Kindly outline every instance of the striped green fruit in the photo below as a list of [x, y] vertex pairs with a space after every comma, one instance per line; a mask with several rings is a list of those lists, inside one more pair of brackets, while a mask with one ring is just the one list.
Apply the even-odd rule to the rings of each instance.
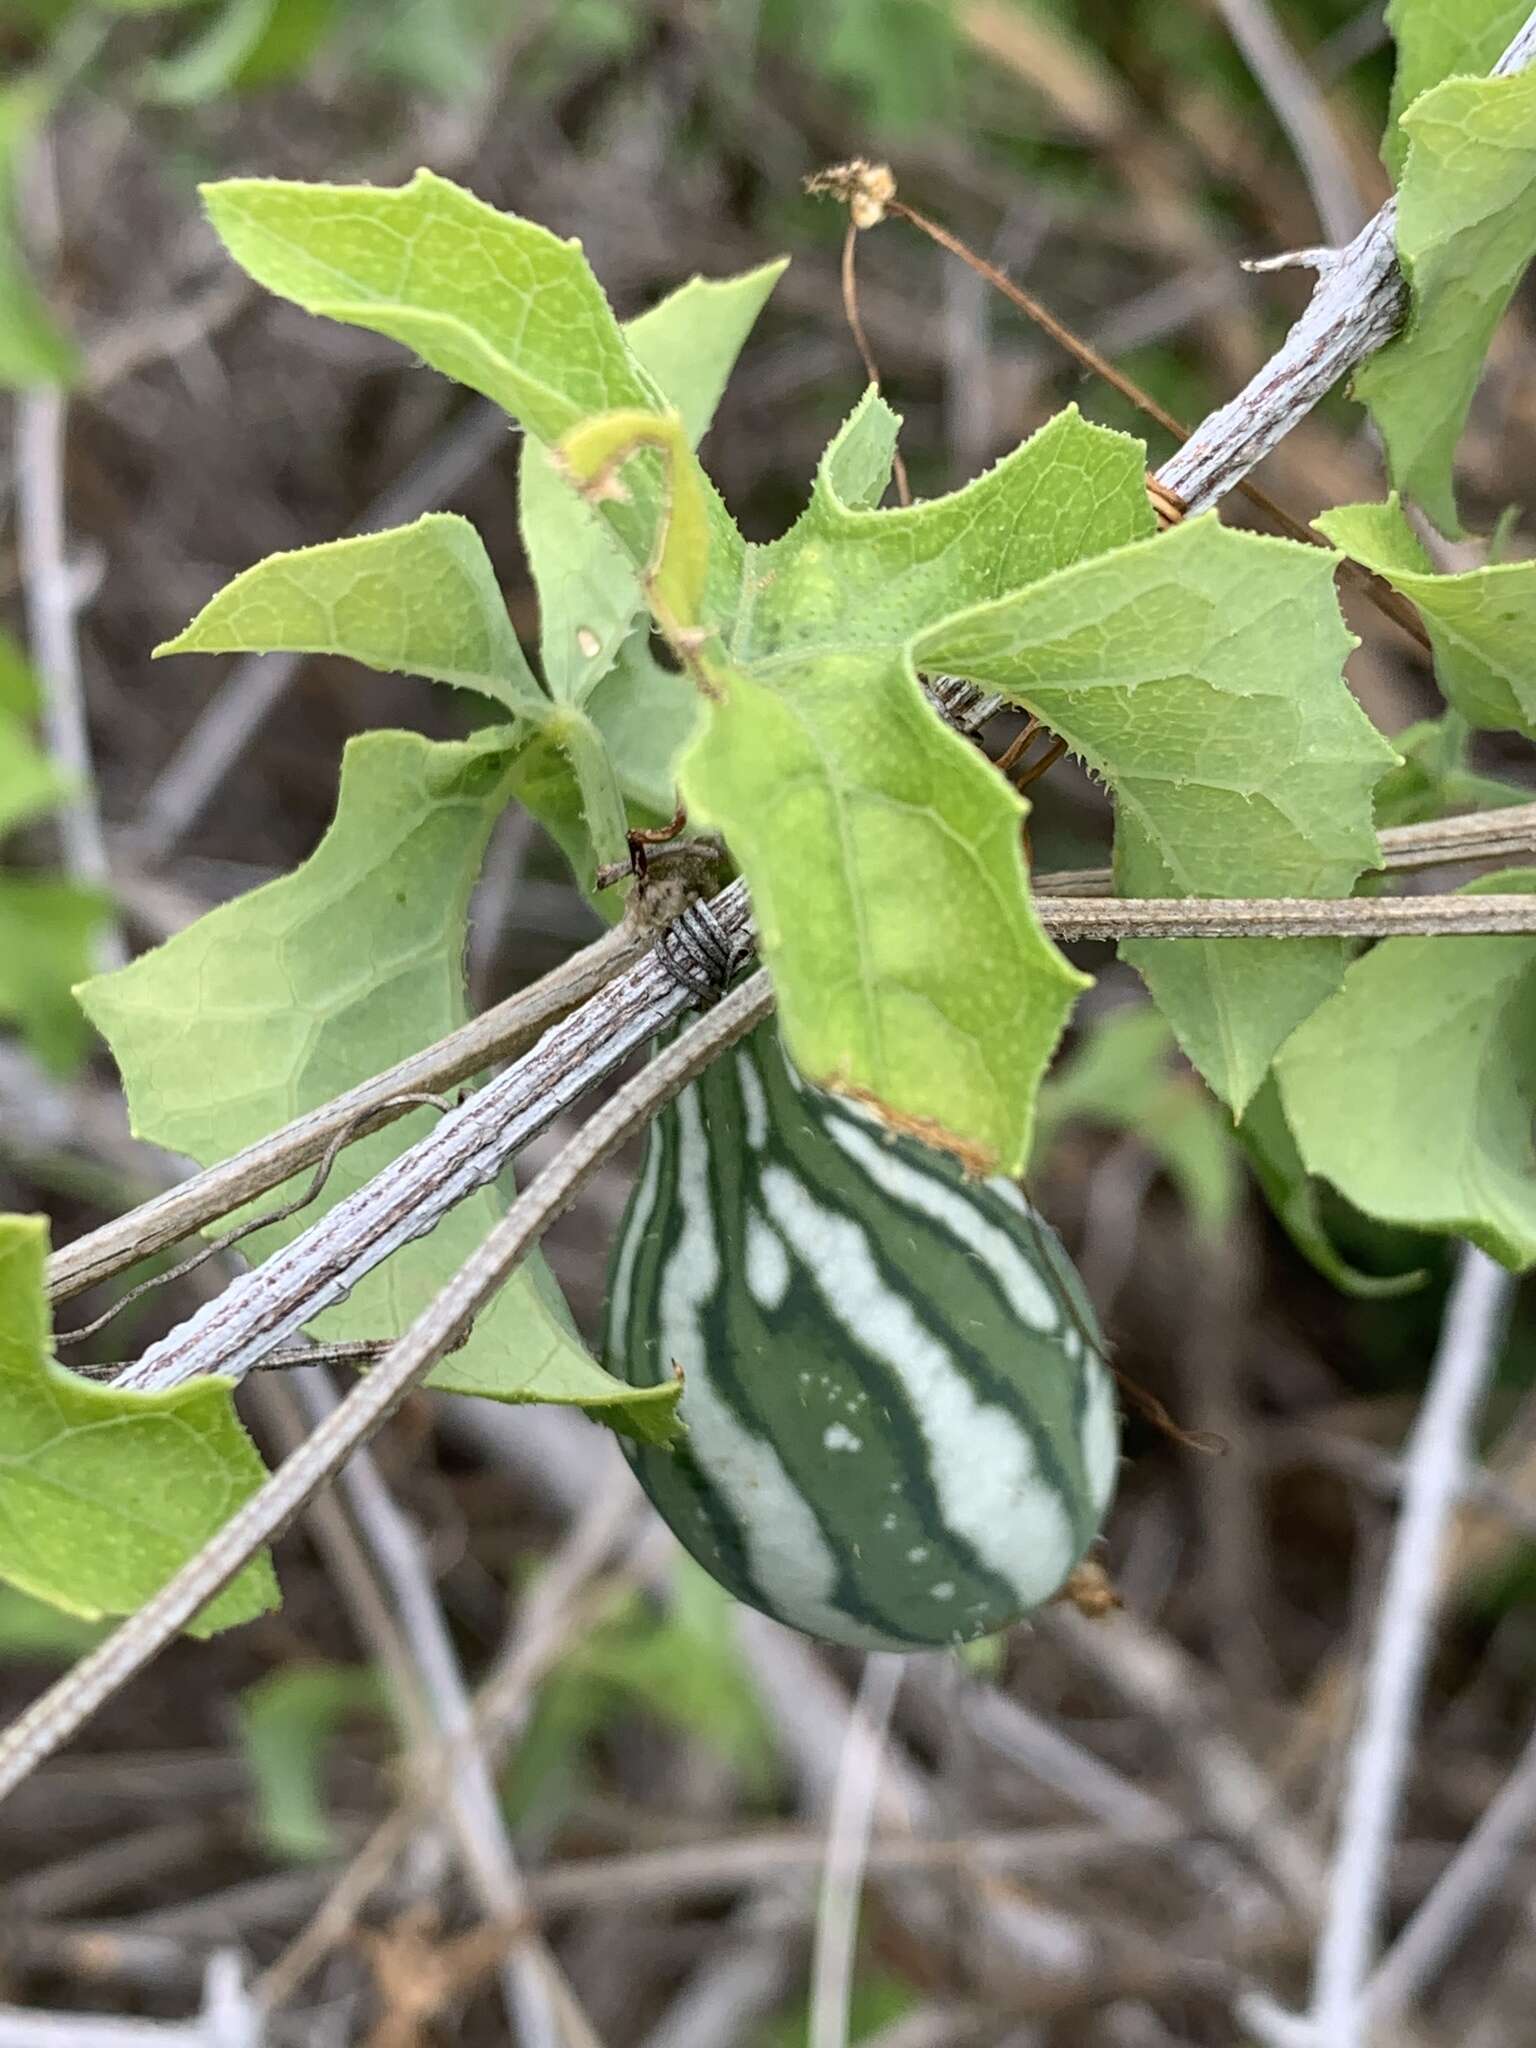
[[613, 1252], [606, 1345], [609, 1368], [636, 1386], [683, 1375], [679, 1448], [625, 1444], [647, 1493], [684, 1545], [739, 1599], [812, 1636], [871, 1649], [949, 1645], [996, 1631], [1052, 1596], [1095, 1537], [1113, 1492], [1119, 1457], [1118, 1412], [1091, 1311], [1069, 1259], [1011, 1181], [966, 1182], [955, 1164], [917, 1141], [887, 1137], [863, 1110], [806, 1086], [789, 1066], [771, 1020], [714, 1065], [658, 1118]]

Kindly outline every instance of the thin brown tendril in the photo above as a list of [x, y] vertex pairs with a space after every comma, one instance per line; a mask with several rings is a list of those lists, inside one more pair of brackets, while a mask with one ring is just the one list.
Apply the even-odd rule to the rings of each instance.
[[1042, 728], [1039, 720], [1031, 715], [1024, 727], [993, 764], [1002, 775], [1009, 778]]
[[1182, 1447], [1211, 1455], [1227, 1455], [1230, 1449], [1227, 1440], [1215, 1432], [1186, 1429], [1176, 1423], [1163, 1403], [1119, 1369], [1110, 1367], [1128, 1405], [1162, 1434]]
[[1068, 741], [1058, 736], [1054, 738], [1042, 754], [1015, 778], [1015, 787], [1021, 791], [1045, 774], [1049, 769], [1067, 750]]
[[[806, 191], [834, 196], [850, 206], [851, 229], [874, 225], [891, 214], [901, 218], [964, 262], [1091, 373], [1098, 376], [1181, 443], [1189, 439], [1189, 429], [1153, 397], [998, 268], [969, 248], [959, 237], [896, 197], [895, 181], [888, 167], [858, 161], [805, 180]], [[1430, 651], [1428, 635], [1412, 604], [1381, 579], [1346, 557], [1338, 566], [1339, 578], [1366, 596], [1426, 651]], [[1287, 537], [1310, 546], [1326, 547], [1330, 544], [1246, 477], [1237, 486]], [[1148, 489], [1162, 530], [1178, 522], [1186, 508], [1176, 494], [1149, 474]], [[852, 264], [845, 252], [845, 271]]]
[[[860, 228], [856, 220], [850, 216], [844, 239], [841, 262], [841, 281], [844, 312], [870, 386], [878, 391], [881, 384], [880, 374], [861, 317], [858, 300], [855, 253]], [[899, 500], [904, 508], [912, 504], [912, 494], [904, 460], [898, 447], [892, 450], [892, 472]]]

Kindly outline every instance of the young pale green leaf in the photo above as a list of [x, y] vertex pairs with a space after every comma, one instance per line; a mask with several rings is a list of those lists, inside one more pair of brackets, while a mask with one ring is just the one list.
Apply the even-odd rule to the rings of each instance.
[[957, 1150], [979, 1170], [1017, 1170], [1027, 1150], [1034, 1095], [1076, 992], [1086, 984], [1044, 938], [1028, 896], [1019, 831], [1026, 807], [973, 748], [937, 721], [900, 650], [839, 650], [835, 645], [748, 670], [708, 658], [709, 718], [680, 763], [681, 784], [693, 819], [720, 827], [751, 887], [761, 949], [773, 971], [786, 1041], [799, 1067], [818, 1084], [872, 1099], [894, 1124]]
[[827, 450], [824, 461], [826, 493], [832, 502], [851, 509], [864, 510], [877, 508], [888, 487], [893, 473], [901, 420], [871, 386]]
[[[442, 372], [499, 403], [541, 441], [551, 445], [593, 415], [617, 411], [665, 412], [665, 399], [631, 352], [578, 243], [491, 207], [424, 169], [404, 187], [387, 190], [250, 179], [230, 180], [203, 188], [210, 219], [236, 261], [264, 286], [315, 313], [391, 336]], [[654, 456], [627, 468], [625, 497], [605, 503], [603, 514], [635, 568], [649, 563], [668, 502], [666, 469]], [[719, 500], [706, 488], [718, 573], [731, 584], [739, 570], [740, 538]]]
[[[936, 628], [918, 642], [917, 659], [1008, 693], [1061, 735], [1116, 795], [1116, 882], [1126, 896], [1341, 896], [1378, 860], [1370, 792], [1395, 753], [1370, 725], [1342, 681], [1342, 662], [1354, 643], [1339, 617], [1328, 553], [1223, 527], [1211, 516], [1187, 522], [1166, 535], [1078, 565]], [[1129, 943], [1122, 950], [1142, 974], [1185, 1049], [1219, 1096], [1241, 1112], [1288, 1033], [1337, 985], [1344, 961], [1337, 942], [1227, 940]]]
[[[1536, 1088], [1536, 941], [1512, 937], [1392, 938], [1350, 965], [1342, 989], [1297, 1031], [1280, 1055], [1276, 1068], [1287, 1121], [1307, 1169], [1326, 1178], [1364, 1213], [1417, 1228], [1465, 1236], [1516, 1271], [1536, 1263], [1536, 1151], [1531, 1140]], [[1466, 893], [1536, 891], [1536, 870], [1518, 870], [1481, 878]]]
[[325, 1770], [328, 1750], [345, 1722], [359, 1715], [376, 1714], [386, 1701], [378, 1676], [365, 1668], [329, 1663], [282, 1666], [240, 1693], [237, 1708], [237, 1728], [241, 1751], [254, 1788], [256, 1829], [268, 1853], [282, 1861], [315, 1861], [337, 1852], [337, 1832], [325, 1808]]
[[[516, 735], [502, 728], [461, 743], [433, 743], [413, 734], [379, 731], [351, 741], [344, 759], [336, 819], [314, 854], [293, 873], [216, 910], [123, 970], [86, 983], [81, 1000], [115, 1051], [137, 1132], [206, 1164], [218, 1160], [445, 1034], [464, 1021], [462, 964], [468, 899], [491, 825], [504, 806]], [[507, 1399], [569, 1402], [647, 1427], [646, 1402], [602, 1372], [583, 1348], [546, 1273], [530, 1261], [497, 1296], [466, 1343], [436, 1370], [434, 1385]], [[461, 1204], [426, 1238], [405, 1246], [316, 1323], [317, 1334], [346, 1338], [390, 1336], [401, 1332], [490, 1230], [504, 1204], [486, 1189]], [[342, 1152], [316, 1204], [249, 1242], [260, 1251], [287, 1241], [422, 1134], [433, 1113], [424, 1108]]]
[[1487, 75], [1529, 14], [1529, 0], [1389, 0], [1387, 19], [1398, 51], [1387, 127], [1381, 154], [1396, 178], [1401, 172], [1409, 141], [1401, 128], [1402, 115], [1421, 94], [1448, 77]]
[[493, 698], [517, 716], [540, 720], [551, 708], [522, 654], [486, 551], [472, 524], [457, 515], [433, 512], [410, 525], [271, 555], [232, 579], [179, 635], [156, 648], [156, 654], [292, 651], [346, 656], [376, 670], [419, 674]]
[[712, 539], [712, 502], [679, 416], [628, 410], [592, 416], [563, 437], [552, 454], [558, 473], [576, 486], [591, 503], [625, 503], [629, 496], [629, 475], [649, 453], [662, 464], [665, 486], [661, 515], [656, 522], [642, 580], [650, 610], [675, 643], [704, 623]]
[[235, 178], [202, 188], [210, 219], [235, 260], [268, 289], [313, 312], [392, 336], [435, 368], [488, 396], [550, 444], [591, 413], [628, 408], [662, 410], [662, 396], [632, 356], [579, 244], [486, 204], [425, 169], [398, 189]]
[[1317, 1182], [1308, 1173], [1287, 1120], [1274, 1073], [1268, 1075], [1235, 1130], [1272, 1213], [1308, 1261], [1340, 1291], [1364, 1300], [1390, 1298], [1418, 1289], [1428, 1277], [1422, 1269], [1391, 1275], [1369, 1275], [1350, 1265], [1335, 1247], [1324, 1224]]
[[1149, 1005], [1117, 1009], [1097, 1024], [1041, 1092], [1039, 1146], [1046, 1149], [1067, 1123], [1077, 1121], [1134, 1133], [1160, 1162], [1184, 1202], [1196, 1231], [1208, 1241], [1218, 1241], [1236, 1212], [1241, 1188], [1240, 1170], [1228, 1122], [1194, 1076], [1173, 1066], [1174, 1038], [1165, 1020]]
[[1468, 724], [1458, 712], [1448, 711], [1437, 720], [1422, 721], [1394, 735], [1393, 743], [1403, 758], [1401, 766], [1388, 772], [1377, 785], [1374, 802], [1378, 829], [1438, 820], [1454, 814], [1507, 807], [1531, 801], [1529, 787], [1473, 772], [1467, 765]]
[[1398, 199], [1397, 247], [1412, 294], [1406, 330], [1362, 366], [1354, 379], [1354, 393], [1368, 405], [1386, 444], [1395, 487], [1418, 501], [1446, 534], [1460, 533], [1452, 476], [1455, 451], [1493, 330], [1536, 248], [1536, 69], [1508, 77], [1451, 79], [1421, 96], [1402, 116], [1410, 147]]
[[[608, 670], [644, 605], [635, 570], [598, 514], [550, 466], [546, 448], [530, 437], [518, 471], [521, 529], [539, 599], [542, 669], [547, 688], [555, 699], [580, 704]], [[629, 348], [669, 404], [678, 411], [690, 442], [696, 445], [709, 424], [741, 347], [786, 264], [781, 260], [726, 280], [692, 279], [622, 329]]]
[[[137, 1610], [210, 1537], [265, 1477], [264, 1467], [237, 1420], [228, 1383], [205, 1378], [156, 1396], [125, 1392], [82, 1380], [52, 1362], [44, 1271], [48, 1236], [44, 1218], [0, 1216], [0, 1579], [73, 1614], [92, 1620]], [[251, 1619], [276, 1605], [276, 1587], [268, 1562], [257, 1559], [201, 1613], [188, 1632], [202, 1636]]]
[[18, 229], [16, 187], [19, 158], [48, 109], [48, 90], [40, 79], [27, 79], [0, 92], [0, 387], [27, 389], [72, 383], [79, 369], [76, 347], [54, 319], [29, 274]]
[[1408, 523], [1395, 492], [1386, 503], [1342, 506], [1319, 515], [1315, 523], [1344, 553], [1382, 576], [1416, 605], [1433, 646], [1437, 679], [1447, 699], [1471, 724], [1483, 729], [1515, 729], [1536, 738], [1536, 562], [1505, 563], [1452, 574], [1436, 574], [1430, 556]]
[[56, 878], [24, 874], [0, 874], [0, 1019], [14, 1024], [40, 1061], [54, 1072], [69, 1073], [81, 1062], [91, 1041], [86, 1022], [72, 990], [90, 967], [93, 942], [111, 908], [103, 894]]

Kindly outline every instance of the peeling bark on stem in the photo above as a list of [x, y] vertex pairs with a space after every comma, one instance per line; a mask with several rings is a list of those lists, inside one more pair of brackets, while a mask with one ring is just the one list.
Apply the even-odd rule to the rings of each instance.
[[[1234, 399], [1207, 418], [1157, 473], [1157, 481], [1181, 497], [1191, 514], [1208, 509], [1234, 488], [1343, 377], [1394, 337], [1407, 311], [1407, 288], [1398, 265], [1395, 245], [1396, 199], [1389, 200], [1342, 250], [1310, 252], [1323, 265], [1310, 303], [1277, 352]], [[1495, 65], [1493, 76], [1511, 76], [1536, 61], [1536, 17], [1533, 13]]]

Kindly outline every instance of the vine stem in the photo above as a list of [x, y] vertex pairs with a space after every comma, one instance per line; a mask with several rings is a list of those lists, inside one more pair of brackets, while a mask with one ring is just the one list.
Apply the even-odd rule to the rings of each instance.
[[[1297, 258], [1318, 270], [1318, 282], [1310, 302], [1277, 351], [1234, 399], [1206, 418], [1156, 474], [1158, 481], [1177, 495], [1192, 514], [1209, 508], [1244, 478], [1343, 376], [1394, 338], [1407, 310], [1407, 288], [1397, 260], [1395, 241], [1397, 203], [1394, 196], [1342, 250], [1314, 249]], [[1532, 13], [1493, 68], [1493, 76], [1511, 76], [1536, 61], [1536, 12]]]
[[625, 923], [604, 935], [530, 987], [487, 1010], [435, 1043], [303, 1115], [224, 1161], [176, 1185], [53, 1254], [48, 1263], [49, 1290], [55, 1302], [80, 1293], [260, 1196], [303, 1168], [315, 1164], [340, 1136], [352, 1143], [406, 1114], [408, 1096], [444, 1092], [459, 1082], [525, 1050], [562, 1017], [605, 986], [643, 955], [654, 936]]
[[[459, 1202], [493, 1181], [526, 1142], [686, 1011], [696, 998], [678, 979], [659, 944], [626, 974], [557, 1025], [524, 1057], [439, 1120], [431, 1131], [297, 1238], [235, 1281], [114, 1380], [119, 1388], [160, 1391], [212, 1372], [239, 1379], [268, 1349], [295, 1335], [324, 1308], [343, 1300], [362, 1278], [404, 1245], [428, 1233]], [[736, 881], [714, 900], [713, 913], [729, 939], [742, 943], [750, 929], [746, 886]], [[757, 988], [755, 1023], [772, 1005], [772, 989], [763, 975]]]
[[[527, 1142], [691, 1005], [660, 947], [555, 1027], [531, 1051], [458, 1107], [378, 1174], [260, 1265], [246, 1272], [117, 1375], [112, 1383], [123, 1389], [159, 1392], [210, 1373], [239, 1379], [406, 1244], [426, 1234], [459, 1202], [493, 1181]], [[1105, 940], [1137, 937], [1217, 939], [1451, 934], [1536, 934], [1536, 894], [1336, 900], [1044, 899], [1037, 906], [1042, 924], [1056, 937]], [[736, 881], [714, 899], [711, 909], [730, 938], [745, 945], [751, 928], [745, 886]], [[765, 981], [758, 1014], [767, 1016], [775, 999]]]
[[1210, 939], [1338, 937], [1377, 938], [1411, 935], [1536, 935], [1536, 895], [1490, 893], [1366, 899], [1138, 899], [1044, 898], [1037, 906], [1042, 924], [1055, 937], [1069, 939]]
[[0, 1801], [12, 1791], [181, 1631], [260, 1549], [283, 1530], [317, 1489], [328, 1482], [460, 1337], [600, 1165], [637, 1132], [702, 1069], [759, 1021], [771, 996], [767, 976], [760, 971], [674, 1040], [594, 1114], [573, 1139], [512, 1204], [493, 1230], [370, 1374], [358, 1381], [339, 1405], [166, 1585], [0, 1735]]
[[[49, 1290], [55, 1303], [70, 1298], [245, 1205], [318, 1160], [342, 1135], [348, 1144], [405, 1114], [412, 1093], [438, 1092], [523, 1051], [554, 1023], [632, 968], [647, 946], [646, 933], [627, 924], [604, 936], [539, 982], [380, 1074], [57, 1251], [48, 1262]], [[1388, 830], [1381, 834], [1383, 865], [1391, 870], [1536, 853], [1536, 802], [1495, 812]], [[1095, 920], [1119, 915], [1125, 907], [1111, 902], [1112, 873], [1104, 868], [1035, 875], [1033, 885], [1043, 922], [1060, 936], [1129, 936]], [[1305, 903], [1303, 914], [1350, 920], [1350, 935], [1371, 936], [1362, 918], [1398, 919], [1377, 933], [1405, 930], [1412, 917], [1430, 918], [1435, 908], [1407, 911], [1387, 898], [1370, 903]], [[1412, 900], [1445, 911], [1453, 928], [1466, 933], [1481, 928], [1467, 918], [1498, 916], [1503, 898], [1430, 897]], [[1179, 901], [1176, 915], [1211, 918], [1223, 906]], [[1245, 901], [1232, 914], [1237, 921], [1267, 916], [1265, 904]], [[1123, 914], [1158, 916], [1144, 901]], [[1239, 936], [1253, 935], [1258, 925], [1244, 922]], [[1207, 923], [1196, 936], [1215, 936]]]

